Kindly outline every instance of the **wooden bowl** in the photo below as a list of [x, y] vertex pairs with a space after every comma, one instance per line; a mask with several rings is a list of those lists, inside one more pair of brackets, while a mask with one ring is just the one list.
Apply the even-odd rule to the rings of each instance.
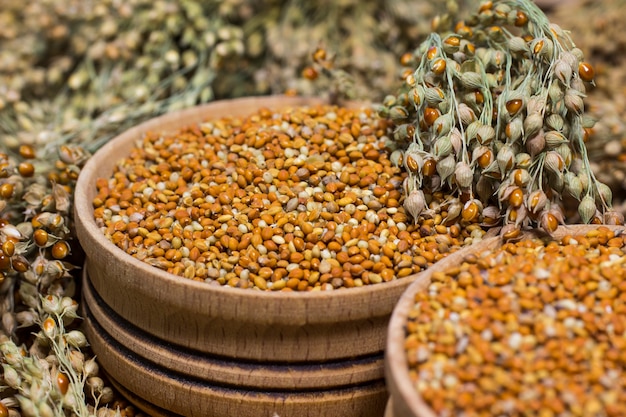
[[105, 304], [94, 290], [85, 272], [83, 282], [84, 329], [93, 350], [114, 386], [134, 404], [152, 416], [195, 415], [255, 417], [292, 416], [381, 416], [387, 395], [382, 376], [383, 362], [382, 355], [330, 363], [310, 363], [280, 364], [247, 362], [212, 356], [171, 345], [147, 334], [121, 318]]
[[[432, 274], [436, 272], [442, 272], [456, 265], [460, 265], [469, 254], [479, 254], [502, 246], [502, 239], [498, 237], [489, 237], [469, 247], [460, 250], [450, 255], [428, 269], [418, 274], [415, 280], [402, 295], [394, 310], [389, 324], [387, 342], [385, 354], [385, 377], [390, 396], [384, 417], [436, 417], [435, 413], [421, 398], [409, 376], [408, 358], [404, 346], [406, 334], [406, 324], [409, 313], [415, 305], [415, 293], [426, 290], [430, 284]], [[581, 235], [599, 227], [595, 225], [566, 225], [558, 228], [554, 235], [557, 239], [569, 235]], [[623, 226], [603, 226], [615, 230], [626, 230]], [[532, 238], [534, 233], [530, 232], [525, 235]]]
[[[109, 241], [95, 224], [92, 201], [96, 194], [95, 179], [110, 177], [117, 161], [126, 156], [146, 131], [171, 131], [211, 118], [248, 115], [262, 107], [279, 109], [321, 102], [303, 98], [269, 97], [221, 101], [159, 117], [132, 128], [111, 141], [95, 154], [83, 168], [76, 187], [75, 215], [77, 236], [86, 253], [86, 302], [88, 309], [87, 332], [104, 369], [128, 390], [171, 412], [197, 416], [204, 401], [213, 401], [213, 388], [247, 387], [249, 393], [223, 397], [229, 413], [212, 413], [216, 416], [239, 415], [238, 403], [257, 401], [260, 390], [271, 390], [279, 396], [279, 407], [259, 408], [257, 415], [265, 415], [261, 410], [273, 410], [281, 417], [293, 415], [381, 416], [385, 405], [383, 358], [388, 320], [396, 302], [414, 277], [408, 277], [383, 284], [330, 292], [276, 293], [212, 286], [175, 276], [135, 259]], [[292, 411], [296, 405], [315, 402], [323, 404], [326, 396], [335, 396], [342, 392], [342, 407]], [[147, 364], [157, 364], [167, 371], [162, 377]], [[305, 398], [288, 394], [293, 391], [316, 393]], [[191, 381], [212, 385], [204, 390], [193, 385]], [[363, 396], [371, 396], [377, 400], [363, 401]]]

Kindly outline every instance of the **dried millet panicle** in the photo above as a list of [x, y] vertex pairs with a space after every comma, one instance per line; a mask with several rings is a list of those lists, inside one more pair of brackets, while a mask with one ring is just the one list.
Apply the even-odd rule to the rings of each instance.
[[625, 191], [626, 187], [626, 169], [624, 165], [626, 158], [626, 125], [623, 115], [626, 110], [626, 75], [624, 61], [624, 55], [616, 52], [624, 49], [626, 42], [621, 23], [626, 15], [625, 1], [620, 0], [616, 2], [610, 1], [583, 2], [572, 5], [558, 5], [551, 14], [552, 19], [570, 30], [578, 46], [589, 55], [589, 60], [597, 67], [595, 73], [595, 86], [584, 100], [589, 114], [598, 120], [592, 129], [588, 129], [589, 140], [587, 144], [591, 166], [598, 179], [610, 186], [614, 192], [614, 204], [620, 213], [626, 213]]
[[7, 407], [10, 416], [29, 415], [64, 415], [71, 412], [87, 416], [98, 396], [100, 409], [112, 400], [110, 387], [92, 391], [83, 389], [86, 376], [97, 378], [83, 366], [86, 340], [76, 323], [78, 304], [75, 300], [75, 278], [69, 272], [74, 269], [76, 242], [71, 233], [72, 224], [71, 205], [73, 188], [79, 172], [89, 154], [79, 147], [72, 145], [59, 146], [58, 152], [42, 158], [36, 147], [22, 144], [15, 152], [0, 153], [0, 301], [0, 351], [2, 404]]
[[434, 274], [428, 290], [415, 294], [415, 304], [408, 316], [405, 344], [411, 376], [420, 395], [438, 415], [526, 415], [621, 416], [626, 414], [626, 268], [626, 236], [601, 227], [584, 235], [563, 237], [560, 241], [529, 238], [506, 244], [496, 250], [468, 255], [462, 264]]
[[[583, 223], [623, 223], [623, 219], [611, 209], [612, 197], [607, 187], [596, 179], [591, 169], [585, 142], [593, 122], [585, 116], [583, 99], [588, 84], [593, 82], [593, 68], [584, 59], [582, 51], [574, 45], [568, 33], [552, 23], [532, 1], [484, 1], [474, 15], [449, 27], [442, 21], [436, 21], [434, 32], [405, 61], [412, 70], [407, 72], [404, 86], [399, 92], [384, 99], [379, 113], [395, 122], [394, 142], [396, 155], [390, 158], [399, 165], [403, 162], [409, 173], [408, 192], [417, 187], [428, 193], [441, 190], [454, 196], [462, 204], [474, 200], [481, 203], [483, 210], [494, 206], [500, 213], [498, 224], [512, 225], [506, 229], [538, 226], [551, 234], [565, 219], [563, 201], [565, 197], [579, 201], [578, 216]], [[415, 170], [405, 162], [411, 160], [430, 160], [436, 167], [436, 174], [428, 175], [418, 166]], [[538, 191], [543, 192], [542, 208], [538, 208], [531, 196]], [[445, 160], [446, 169], [438, 169]], [[481, 209], [479, 220], [484, 217]]]
[[119, 162], [111, 179], [97, 179], [98, 194], [93, 201], [97, 223], [112, 242], [134, 257], [176, 275], [217, 284], [265, 290], [325, 290], [386, 282], [418, 272], [460, 247], [482, 237], [482, 229], [473, 221], [447, 222], [447, 197], [441, 192], [427, 198], [419, 196], [411, 204], [433, 215], [418, 224], [408, 220], [403, 204], [402, 186], [407, 174], [392, 165], [384, 148], [386, 135], [390, 134], [388, 121], [375, 117], [370, 109], [357, 110], [328, 106], [290, 108], [281, 112], [264, 109], [247, 117], [214, 120], [186, 127], [170, 135], [152, 131], [144, 137], [140, 148], [132, 150], [129, 157]]

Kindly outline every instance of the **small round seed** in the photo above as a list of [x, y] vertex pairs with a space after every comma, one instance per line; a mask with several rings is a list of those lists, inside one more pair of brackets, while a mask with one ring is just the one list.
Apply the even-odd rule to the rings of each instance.
[[591, 64], [590, 64], [586, 62], [581, 62], [578, 67], [578, 71], [580, 78], [584, 81], [589, 82], [593, 81], [593, 80], [595, 76], [595, 72]]

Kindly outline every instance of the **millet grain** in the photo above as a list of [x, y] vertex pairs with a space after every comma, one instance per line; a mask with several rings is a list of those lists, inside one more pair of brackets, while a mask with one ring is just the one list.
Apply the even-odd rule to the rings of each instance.
[[483, 236], [480, 225], [469, 222], [446, 224], [445, 197], [442, 193], [427, 195], [427, 203], [445, 208], [436, 215], [423, 217], [417, 224], [407, 218], [403, 206], [402, 184], [407, 174], [390, 162], [384, 140], [392, 132], [390, 123], [373, 115], [371, 111], [324, 106], [316, 106], [276, 112], [264, 108], [247, 118], [229, 118], [205, 122], [184, 128], [171, 135], [152, 132], [145, 135], [140, 146], [118, 163], [111, 179], [97, 179], [97, 195], [93, 201], [97, 223], [112, 242], [136, 258], [176, 275], [231, 287], [289, 291], [326, 290], [355, 287], [389, 281], [416, 273], [460, 247]]
[[565, 236], [560, 242], [525, 239], [515, 243], [505, 243], [499, 250], [468, 256], [461, 265], [433, 275], [429, 289], [415, 295], [416, 304], [409, 315], [405, 342], [411, 377], [419, 394], [438, 416], [487, 416], [496, 415], [519, 416], [626, 416], [626, 322], [625, 237], [602, 227], [583, 236]]

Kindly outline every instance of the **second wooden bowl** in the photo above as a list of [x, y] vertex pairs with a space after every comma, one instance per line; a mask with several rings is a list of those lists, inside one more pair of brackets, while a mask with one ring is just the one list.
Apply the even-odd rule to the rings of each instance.
[[[385, 356], [385, 375], [390, 397], [385, 413], [385, 417], [437, 417], [434, 412], [419, 395], [409, 375], [409, 368], [407, 354], [405, 349], [406, 325], [409, 314], [415, 305], [415, 296], [418, 292], [427, 291], [433, 273], [445, 271], [453, 266], [460, 265], [469, 254], [479, 254], [502, 246], [502, 239], [498, 237], [490, 237], [476, 244], [450, 255], [427, 270], [417, 275], [415, 280], [401, 297], [395, 308], [390, 321]], [[566, 225], [558, 228], [554, 235], [556, 239], [569, 235], [584, 234], [599, 227], [594, 225]], [[604, 226], [616, 231], [622, 231], [626, 230], [623, 226]], [[527, 233], [526, 236], [532, 237], [534, 233]]]

